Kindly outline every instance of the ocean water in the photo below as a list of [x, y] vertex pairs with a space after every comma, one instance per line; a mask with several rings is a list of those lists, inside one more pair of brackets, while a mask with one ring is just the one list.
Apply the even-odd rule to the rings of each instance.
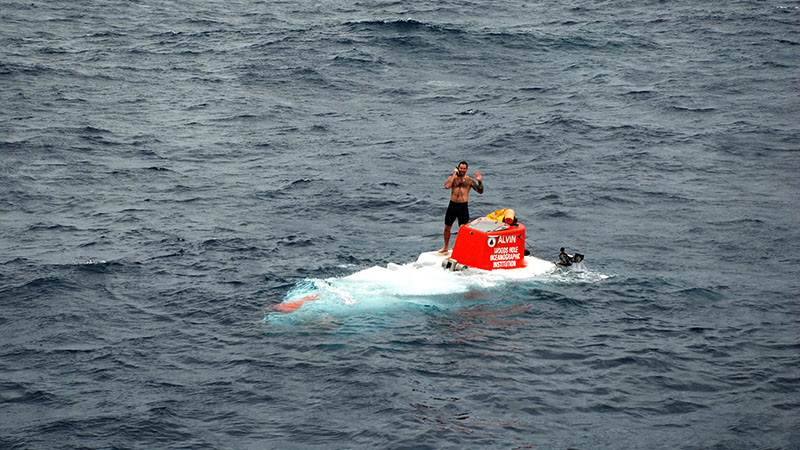
[[[800, 449], [800, 94], [800, 1], [441, 1], [171, 1], [85, 2], [1, 0], [0, 10], [0, 448], [310, 448], [701, 449]], [[412, 264], [421, 253], [440, 248], [448, 192], [441, 186], [462, 158], [483, 174], [487, 192], [470, 197], [472, 217], [512, 207], [527, 228], [527, 243], [534, 256], [555, 261], [560, 246], [587, 255], [583, 268], [521, 277], [481, 272], [452, 273]], [[275, 310], [281, 301], [324, 292], [293, 313]]]

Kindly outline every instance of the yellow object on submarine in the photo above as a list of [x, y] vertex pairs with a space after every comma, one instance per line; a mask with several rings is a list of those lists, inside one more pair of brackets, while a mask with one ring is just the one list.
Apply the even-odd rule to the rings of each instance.
[[500, 210], [496, 210], [492, 213], [489, 213], [486, 217], [490, 219], [504, 222], [508, 224], [512, 224], [515, 219], [515, 213], [513, 209], [504, 209]]

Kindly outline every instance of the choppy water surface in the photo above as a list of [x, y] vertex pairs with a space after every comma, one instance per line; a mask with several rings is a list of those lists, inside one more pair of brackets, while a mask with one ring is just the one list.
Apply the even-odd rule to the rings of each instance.
[[[795, 1], [575, 2], [180, 2], [143, 0], [132, 2], [1, 2], [0, 45], [0, 447], [7, 448], [797, 448], [800, 438], [800, 309], [798, 305], [800, 174], [800, 3]], [[522, 277], [450, 272], [412, 265], [420, 253], [440, 248], [446, 177], [461, 158], [483, 173], [487, 192], [470, 198], [473, 217], [510, 206], [525, 224], [533, 254], [554, 261], [561, 246], [588, 256], [582, 269]], [[274, 310], [284, 300], [322, 293], [292, 314]]]

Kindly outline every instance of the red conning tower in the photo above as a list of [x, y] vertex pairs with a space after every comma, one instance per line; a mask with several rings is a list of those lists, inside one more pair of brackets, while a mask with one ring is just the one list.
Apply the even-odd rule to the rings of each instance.
[[510, 269], [521, 268], [525, 266], [524, 252], [525, 248], [525, 227], [521, 223], [515, 222], [511, 224], [483, 217], [460, 227], [451, 256], [453, 260], [468, 267], [477, 268], [485, 270]]

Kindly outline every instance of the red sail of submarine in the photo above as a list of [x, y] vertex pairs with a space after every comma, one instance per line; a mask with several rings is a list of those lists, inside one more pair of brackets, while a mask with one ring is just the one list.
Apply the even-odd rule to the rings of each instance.
[[[501, 209], [464, 225], [460, 226], [455, 245], [449, 258], [444, 259], [442, 266], [449, 270], [454, 271], [462, 270], [466, 268], [475, 268], [489, 271], [511, 269], [518, 269], [526, 267], [529, 261], [548, 264], [547, 262], [534, 258], [526, 262], [527, 251], [525, 247], [525, 226], [518, 221], [514, 209]], [[554, 263], [554, 268], [565, 268], [583, 261], [584, 255], [577, 253], [567, 255], [562, 247], [558, 262]]]
[[517, 221], [513, 209], [503, 209], [477, 219], [460, 227], [453, 250], [449, 258], [444, 260], [442, 266], [450, 270], [460, 270], [467, 267], [485, 270], [514, 269], [525, 267], [525, 226]]

